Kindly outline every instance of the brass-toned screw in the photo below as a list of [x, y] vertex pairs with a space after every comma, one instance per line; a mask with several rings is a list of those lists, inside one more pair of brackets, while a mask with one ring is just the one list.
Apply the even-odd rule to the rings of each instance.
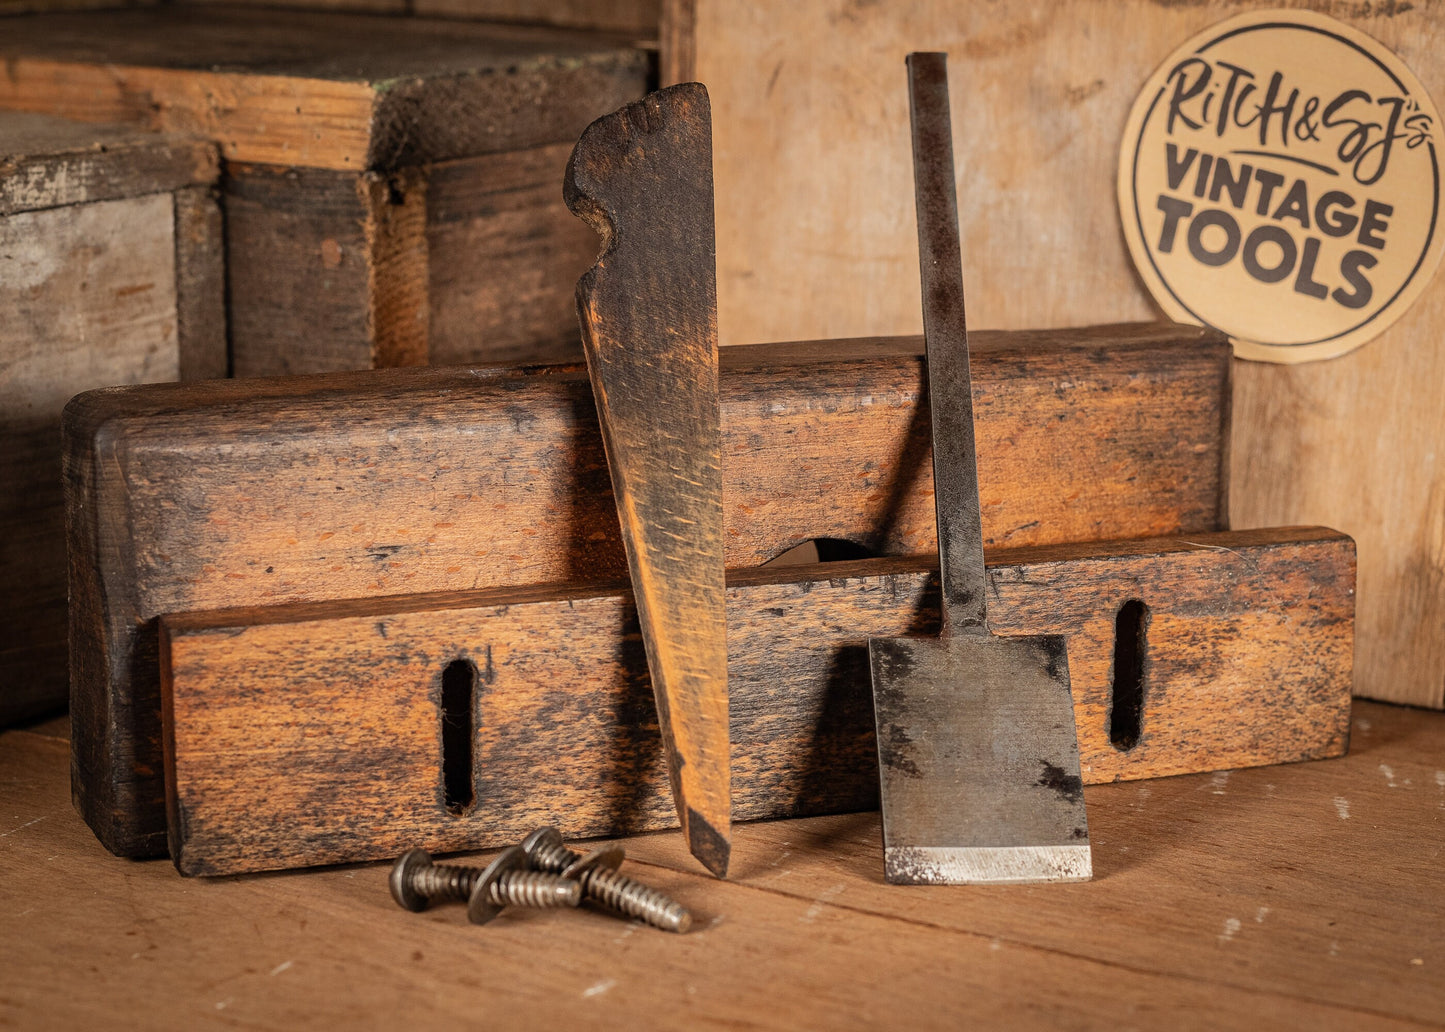
[[475, 924], [484, 924], [496, 917], [505, 906], [550, 907], [578, 907], [584, 889], [578, 881], [532, 870], [525, 851], [518, 847], [510, 847], [484, 869], [450, 864], [434, 864], [426, 850], [411, 849], [395, 862], [389, 881], [392, 895], [398, 904], [408, 910], [422, 911], [435, 901], [450, 900], [468, 902], [468, 919]]
[[623, 849], [615, 846], [597, 850], [585, 857], [567, 847], [556, 828], [541, 828], [527, 836], [520, 847], [537, 870], [558, 873], [581, 884], [584, 896], [624, 915], [642, 920], [653, 927], [679, 933], [686, 932], [693, 922], [687, 908], [663, 894], [617, 872], [624, 857]]

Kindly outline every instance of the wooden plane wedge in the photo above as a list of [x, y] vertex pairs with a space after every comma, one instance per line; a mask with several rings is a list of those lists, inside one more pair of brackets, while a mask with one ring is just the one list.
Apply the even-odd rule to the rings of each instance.
[[567, 168], [563, 193], [570, 209], [600, 233], [605, 244], [596, 264], [579, 279], [577, 294], [581, 331], [657, 705], [674, 802], [691, 851], [714, 875], [725, 876], [730, 856], [730, 785], [723, 521], [710, 103], [705, 87], [694, 83], [668, 87], [592, 123], [580, 137]]

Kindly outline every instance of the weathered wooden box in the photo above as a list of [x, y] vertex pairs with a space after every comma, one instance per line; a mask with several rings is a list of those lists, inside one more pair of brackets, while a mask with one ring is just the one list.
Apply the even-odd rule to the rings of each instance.
[[65, 545], [63, 528], [60, 415], [69, 396], [99, 386], [226, 375], [220, 217], [214, 193], [218, 162], [214, 148], [204, 143], [122, 127], [84, 124], [38, 115], [0, 111], [0, 450], [0, 725], [62, 707], [67, 695]]
[[32, 16], [7, 24], [0, 38], [0, 107], [182, 130], [216, 142], [226, 162], [227, 271], [233, 369], [244, 376], [412, 365], [555, 358], [578, 352], [573, 286], [598, 251], [595, 235], [565, 211], [560, 184], [572, 141], [592, 119], [646, 92], [650, 58], [622, 37], [560, 29], [347, 14], [203, 6]]

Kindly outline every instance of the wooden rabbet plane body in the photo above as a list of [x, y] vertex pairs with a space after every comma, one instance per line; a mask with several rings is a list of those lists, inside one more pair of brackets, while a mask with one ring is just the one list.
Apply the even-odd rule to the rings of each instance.
[[[157, 617], [168, 614], [624, 578], [628, 565], [586, 369], [570, 365], [508, 368], [419, 368], [270, 379], [119, 387], [82, 394], [67, 407], [65, 456], [69, 521], [73, 785], [78, 809], [109, 850], [125, 855], [162, 855], [166, 849]], [[971, 333], [984, 531], [990, 546], [1012, 547], [1209, 532], [1222, 528], [1230, 358], [1228, 342], [1214, 330], [1142, 324], [1049, 331]], [[725, 565], [751, 568], [811, 538], [847, 541], [882, 556], [929, 555], [936, 548], [936, 528], [920, 337], [763, 344], [721, 349]], [[1017, 464], [1045, 455], [1031, 478], [1016, 477]]]

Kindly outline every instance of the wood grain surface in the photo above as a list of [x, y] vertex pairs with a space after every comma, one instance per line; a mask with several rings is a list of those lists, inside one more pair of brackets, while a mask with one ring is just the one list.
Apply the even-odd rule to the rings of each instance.
[[[557, 587], [201, 613], [164, 617], [162, 649], [167, 781], [172, 856], [185, 874], [215, 874], [386, 857], [419, 843], [434, 851], [501, 845], [542, 824], [560, 824], [583, 836], [677, 826], [630, 593]], [[1347, 747], [1353, 627], [1353, 547], [1347, 537], [1316, 527], [997, 551], [988, 558], [992, 624], [1001, 635], [1066, 635], [1084, 779], [1089, 784], [1341, 755]], [[939, 617], [936, 563], [916, 557], [733, 572], [727, 592], [735, 815], [741, 820], [875, 808], [878, 784], [867, 656], [868, 637], [937, 634]], [[443, 787], [441, 672], [458, 659], [475, 665], [473, 806], [448, 808]], [[1151, 612], [1138, 738], [1125, 750], [1111, 739], [1117, 613], [1136, 598]]]
[[0, 421], [6, 442], [0, 462], [0, 537], [4, 640], [0, 653], [6, 681], [0, 696], [0, 715], [7, 723], [62, 704], [65, 696], [65, 566], [58, 424], [60, 412], [71, 393], [102, 384], [178, 378], [172, 197], [161, 192], [147, 197], [21, 213], [0, 218], [0, 391]]
[[597, 237], [566, 210], [560, 187], [571, 144], [558, 144], [414, 167], [391, 173], [356, 173], [229, 163], [225, 180], [229, 292], [235, 372], [242, 376], [281, 375], [408, 365], [580, 360], [574, 284], [597, 255]]
[[172, 134], [157, 134], [122, 125], [95, 125], [28, 112], [0, 111], [0, 215], [160, 193], [198, 184], [213, 184], [217, 177], [218, 156], [213, 145]]
[[728, 867], [730, 815], [727, 624], [724, 595], [724, 532], [711, 157], [711, 117], [706, 88], [696, 83], [668, 87], [595, 121], [581, 136], [568, 163], [563, 192], [570, 210], [601, 236], [602, 252], [576, 285], [583, 345], [656, 704], [675, 808], [695, 856], [721, 878]]
[[[43, 1031], [130, 1023], [185, 1028], [433, 1025], [528, 1025], [541, 1013], [570, 1026], [688, 1028], [707, 1027], [954, 1030], [969, 1026], [1117, 1031], [1124, 1022], [1179, 1029], [1434, 1029], [1445, 1006], [1445, 899], [1438, 890], [1438, 847], [1445, 797], [1435, 776], [1445, 744], [1445, 714], [1356, 701], [1349, 756], [1323, 762], [1086, 787], [1098, 877], [1082, 885], [982, 889], [890, 887], [882, 883], [881, 830], [876, 812], [737, 825], [733, 879], [723, 883], [698, 871], [676, 831], [628, 838], [626, 872], [682, 901], [696, 916], [693, 933], [678, 938], [628, 924], [597, 910], [509, 911], [483, 929], [468, 924], [462, 907], [439, 907], [420, 917], [395, 907], [386, 888], [389, 863], [223, 879], [180, 879], [168, 862], [139, 863], [106, 855], [70, 806], [64, 724], [0, 736], [0, 903], [6, 934], [0, 937], [0, 1021]], [[80, 891], [56, 891], [59, 869]], [[491, 854], [456, 858], [482, 865]]]
[[491, 19], [609, 30], [628, 33], [640, 40], [656, 40], [660, 14], [661, 0], [532, 0], [410, 0], [414, 13], [424, 16]]
[[[155, 617], [167, 612], [623, 576], [626, 568], [586, 371], [572, 366], [500, 369], [414, 369], [94, 392], [71, 402], [66, 450], [76, 801], [103, 841], [118, 853], [143, 853], [164, 849]], [[1200, 331], [1155, 325], [1037, 334], [974, 334], [975, 391], [985, 535], [989, 544], [1014, 545], [1215, 530], [1222, 526], [1223, 404], [1228, 368], [1224, 343]], [[725, 532], [728, 566], [755, 566], [813, 538], [836, 539], [873, 554], [924, 554], [935, 542], [926, 410], [919, 410], [923, 341], [913, 338], [727, 348], [721, 355]]]
[[5, 443], [0, 466], [0, 725], [63, 707], [67, 698], [65, 553], [60, 456], [60, 413], [70, 395], [97, 387], [225, 372], [225, 343], [219, 263], [219, 213], [210, 191], [218, 163], [214, 149], [202, 143], [112, 126], [97, 127], [28, 114], [0, 113], [0, 431]]
[[[961, 214], [965, 252], [980, 256], [965, 267], [971, 322], [978, 327], [1044, 327], [1149, 317], [1156, 309], [1132, 270], [1118, 221], [1115, 181], [1120, 139], [1132, 101], [1153, 69], [1191, 35], [1229, 16], [1254, 8], [1301, 7], [1323, 11], [1372, 36], [1400, 56], [1437, 100], [1445, 96], [1445, 21], [1433, 4], [1312, 0], [1206, 0], [1184, 3], [1031, 0], [1022, 3], [947, 5], [925, 0], [866, 6], [845, 0], [669, 0], [663, 15], [663, 81], [700, 78], [714, 97], [721, 342], [918, 331], [918, 293], [913, 261], [903, 54], [922, 45], [950, 52], [960, 188], [972, 199]], [[1445, 277], [1438, 276], [1413, 308], [1385, 333], [1351, 356], [1295, 369], [1241, 362], [1233, 401], [1232, 526], [1323, 522], [1353, 535], [1360, 549], [1358, 690], [1366, 696], [1439, 707], [1445, 704], [1445, 475], [1435, 444], [1445, 433], [1437, 387], [1445, 373]]]
[[549, 28], [351, 14], [222, 7], [167, 6], [163, 8], [36, 15], [7, 24], [0, 45], [7, 72], [0, 82], [0, 107], [189, 132], [215, 141], [228, 161], [354, 171], [380, 170], [572, 140], [593, 117], [640, 95], [648, 56], [614, 37]]
[[239, 376], [277, 375], [422, 364], [428, 359], [428, 253], [425, 240], [426, 178], [420, 170], [357, 173], [228, 164], [225, 180], [227, 227], [226, 253], [234, 372]]
[[179, 379], [186, 381], [222, 378], [230, 375], [225, 271], [224, 226], [217, 185], [213, 179], [202, 184], [180, 187], [174, 193], [174, 213], [177, 322]]
[[436, 365], [506, 362], [539, 363], [581, 359], [574, 284], [595, 259], [599, 248], [596, 235], [567, 210], [560, 191], [571, 142], [435, 164], [427, 169], [427, 244], [429, 253], [430, 363]]

